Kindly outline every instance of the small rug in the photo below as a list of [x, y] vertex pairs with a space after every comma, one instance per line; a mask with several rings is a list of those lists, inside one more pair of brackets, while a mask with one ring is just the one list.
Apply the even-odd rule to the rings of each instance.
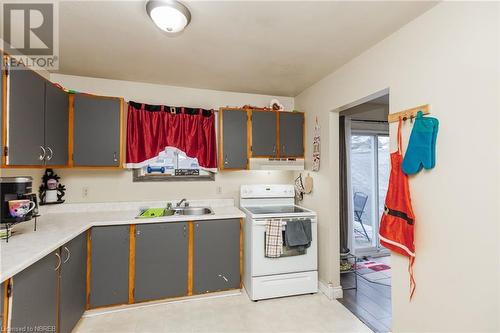
[[386, 285], [391, 285], [391, 268], [389, 265], [371, 260], [369, 261], [364, 261], [356, 263], [357, 273], [358, 275], [370, 282]]

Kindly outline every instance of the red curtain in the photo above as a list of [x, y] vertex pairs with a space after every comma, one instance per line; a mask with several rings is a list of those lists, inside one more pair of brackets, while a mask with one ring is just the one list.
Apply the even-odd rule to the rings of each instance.
[[201, 167], [213, 169], [217, 168], [216, 136], [215, 127], [215, 116], [213, 110], [195, 109], [181, 107], [177, 108], [143, 104], [129, 102], [127, 125], [127, 146], [126, 163], [130, 165], [141, 163], [156, 156], [167, 147], [174, 147], [186, 153], [187, 157], [196, 158]]

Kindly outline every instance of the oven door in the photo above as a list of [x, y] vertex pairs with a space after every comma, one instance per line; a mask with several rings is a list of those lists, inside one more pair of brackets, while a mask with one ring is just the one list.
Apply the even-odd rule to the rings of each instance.
[[[317, 224], [315, 218], [311, 218], [311, 222], [312, 241], [310, 246], [303, 251], [300, 251], [284, 249], [284, 255], [278, 258], [269, 258], [265, 256], [265, 241], [266, 219], [261, 219], [253, 220], [252, 227], [252, 276], [261, 276], [297, 272], [312, 271], [317, 270]], [[282, 219], [285, 223], [284, 230], [286, 233], [286, 219]]]

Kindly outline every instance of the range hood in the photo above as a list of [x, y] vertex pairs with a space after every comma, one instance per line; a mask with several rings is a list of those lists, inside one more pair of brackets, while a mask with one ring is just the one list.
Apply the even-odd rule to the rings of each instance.
[[249, 170], [286, 170], [297, 171], [304, 170], [305, 166], [304, 158], [250, 158], [249, 163]]

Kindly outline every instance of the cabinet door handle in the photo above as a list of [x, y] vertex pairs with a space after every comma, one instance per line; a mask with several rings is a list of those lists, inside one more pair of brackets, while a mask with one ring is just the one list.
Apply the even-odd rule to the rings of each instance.
[[272, 151], [274, 155], [276, 152], [276, 145], [277, 144], [273, 145], [273, 150]]
[[114, 162], [118, 162], [117, 153], [118, 152], [114, 152], [113, 156], [113, 160]]
[[285, 153], [285, 146], [283, 143], [282, 148], [282, 153]]
[[55, 254], [58, 259], [58, 263], [55, 269], [53, 270], [56, 271], [60, 268], [62, 262], [61, 259], [61, 255], [60, 257], [59, 253], [56, 252]]
[[39, 147], [41, 148], [42, 152], [39, 156], [39, 160], [41, 161], [44, 160], [46, 155], [46, 151], [44, 147], [42, 146]]
[[224, 280], [226, 282], [228, 282], [228, 280], [224, 275], [220, 274], [218, 276]]
[[52, 151], [51, 147], [47, 146], [48, 151], [49, 149], [50, 154], [47, 158], [47, 160], [48, 160], [50, 161], [53, 157], [53, 149]]
[[66, 247], [64, 247], [64, 249], [67, 253], [67, 257], [63, 262], [63, 264], [67, 263], [69, 261], [70, 257], [70, 250]]
[[228, 163], [227, 154], [225, 154], [224, 163], [226, 166]]

